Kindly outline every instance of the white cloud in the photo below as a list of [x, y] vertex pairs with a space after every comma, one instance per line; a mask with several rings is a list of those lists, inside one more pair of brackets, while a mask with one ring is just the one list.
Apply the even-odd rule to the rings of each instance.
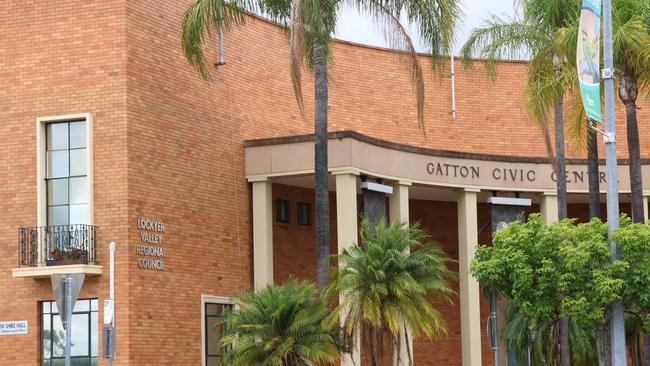
[[[366, 14], [360, 14], [356, 8], [344, 7], [339, 14], [338, 25], [336, 32], [337, 38], [354, 42], [384, 47], [388, 47], [387, 43], [384, 39], [382, 33], [374, 23], [370, 15]], [[501, 16], [505, 15], [510, 16], [514, 13], [513, 6], [514, 0], [463, 0], [464, 14], [463, 24], [457, 30], [457, 40], [455, 48], [457, 54], [472, 28], [482, 25], [484, 20], [493, 14]], [[427, 52], [427, 46], [421, 43], [417, 34], [416, 28], [411, 26], [409, 32], [419, 52]]]

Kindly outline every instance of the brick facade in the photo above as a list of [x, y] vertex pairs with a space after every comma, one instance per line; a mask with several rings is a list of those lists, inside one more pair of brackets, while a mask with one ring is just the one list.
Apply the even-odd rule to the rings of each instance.
[[[246, 26], [225, 36], [225, 65], [212, 69], [212, 81], [200, 80], [184, 59], [179, 41], [181, 16], [190, 1], [75, 0], [66, 2], [6, 1], [0, 5], [0, 135], [0, 166], [3, 172], [0, 184], [0, 248], [0, 320], [28, 320], [29, 335], [0, 336], [0, 365], [35, 365], [39, 358], [37, 301], [52, 299], [49, 279], [12, 278], [11, 269], [17, 267], [17, 228], [36, 225], [35, 118], [86, 112], [93, 114], [94, 224], [98, 226], [98, 261], [106, 269], [103, 276], [87, 278], [81, 298], [108, 298], [108, 241], [117, 241], [116, 304], [119, 355], [114, 365], [199, 365], [201, 356], [200, 294], [228, 296], [252, 285], [250, 188], [244, 177], [244, 140], [313, 132], [312, 122], [299, 117], [289, 78], [289, 52], [282, 28], [250, 16]], [[494, 85], [485, 78], [481, 62], [470, 71], [457, 67], [457, 120], [450, 117], [450, 80], [425, 71], [426, 89], [425, 118], [427, 138], [418, 130], [413, 89], [398, 53], [338, 41], [331, 63], [330, 131], [348, 129], [396, 142], [439, 149], [523, 156], [545, 156], [544, 142], [523, 109], [526, 63], [506, 62], [500, 69], [500, 77]], [[314, 278], [313, 230], [290, 225], [274, 227], [276, 278]], [[455, 202], [411, 201], [411, 214], [453, 258], [457, 258]], [[434, 343], [415, 342], [417, 365], [460, 365], [459, 305], [440, 304], [449, 325], [449, 334]], [[139, 241], [138, 217], [165, 221], [166, 272], [138, 269], [135, 246]], [[295, 202], [313, 202], [311, 190], [274, 185], [274, 197], [291, 199], [291, 222], [295, 223]], [[304, 84], [307, 117], [313, 113], [312, 83], [306, 76]], [[650, 140], [648, 126], [640, 122], [641, 150], [648, 151]], [[626, 155], [625, 130], [619, 122], [619, 158]], [[335, 200], [332, 195], [332, 249], [336, 248]], [[209, 61], [218, 60], [215, 41], [206, 49]], [[584, 157], [582, 149], [569, 147], [569, 156]], [[479, 225], [490, 213], [482, 205], [479, 210]], [[639, 121], [647, 120], [650, 108], [639, 109]], [[490, 365], [489, 349], [485, 346], [484, 365]], [[430, 71], [429, 61], [422, 56], [423, 68]]]

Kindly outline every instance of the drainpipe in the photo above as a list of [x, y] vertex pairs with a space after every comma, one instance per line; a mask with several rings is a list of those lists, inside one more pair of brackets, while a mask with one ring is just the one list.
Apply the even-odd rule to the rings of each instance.
[[451, 115], [454, 120], [456, 117], [456, 107], [455, 86], [455, 60], [453, 54], [450, 58], [451, 70], [451, 88], [452, 104], [452, 108]]

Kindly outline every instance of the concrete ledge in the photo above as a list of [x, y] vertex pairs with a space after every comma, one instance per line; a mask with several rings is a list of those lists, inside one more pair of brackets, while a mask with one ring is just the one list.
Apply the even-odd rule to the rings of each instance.
[[98, 276], [103, 274], [103, 266], [97, 265], [74, 264], [72, 265], [50, 266], [26, 267], [16, 268], [12, 269], [12, 276], [15, 278], [49, 278], [51, 274], [60, 273], [83, 273], [87, 276]]

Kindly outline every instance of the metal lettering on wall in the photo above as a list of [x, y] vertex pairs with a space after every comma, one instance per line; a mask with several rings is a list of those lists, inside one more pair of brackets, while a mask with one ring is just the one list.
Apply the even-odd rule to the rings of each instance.
[[[467, 185], [508, 188], [514, 188], [528, 190], [550, 189], [554, 187], [558, 179], [556, 173], [550, 165], [533, 163], [519, 163], [488, 161], [474, 161], [466, 159], [442, 158], [434, 160], [428, 159], [420, 161], [425, 165], [419, 172], [412, 173], [408, 170], [406, 175], [419, 179], [454, 185]], [[587, 167], [582, 165], [568, 165], [563, 177], [567, 184], [567, 188], [574, 191], [587, 190], [589, 177]], [[629, 187], [629, 175], [627, 171], [628, 166], [619, 166], [618, 176], [621, 187]], [[602, 187], [607, 183], [607, 177], [601, 166], [599, 174], [599, 181]], [[644, 166], [642, 171], [644, 178], [650, 175], [650, 166]]]
[[164, 259], [167, 253], [164, 247], [162, 247], [163, 237], [165, 230], [165, 224], [161, 221], [160, 221], [141, 218], [137, 220], [137, 227], [140, 232], [140, 238], [141, 242], [136, 246], [136, 254], [141, 258], [138, 258], [138, 267], [142, 269], [159, 270], [165, 270], [165, 263]]

